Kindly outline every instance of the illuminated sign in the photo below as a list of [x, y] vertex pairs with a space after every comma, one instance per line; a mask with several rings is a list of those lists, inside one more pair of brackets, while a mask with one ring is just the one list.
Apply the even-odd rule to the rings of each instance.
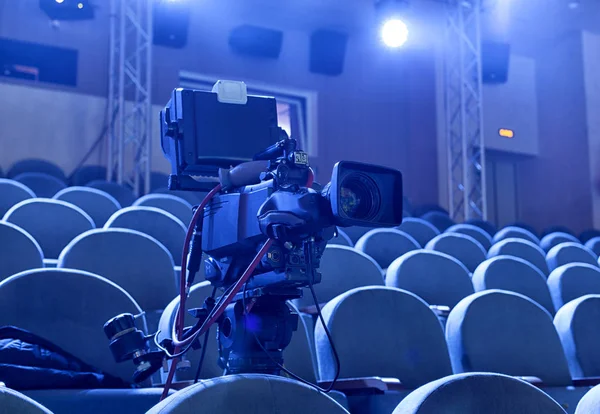
[[514, 131], [510, 129], [499, 129], [498, 133], [499, 133], [500, 136], [505, 138], [509, 138], [509, 139], [514, 137]]

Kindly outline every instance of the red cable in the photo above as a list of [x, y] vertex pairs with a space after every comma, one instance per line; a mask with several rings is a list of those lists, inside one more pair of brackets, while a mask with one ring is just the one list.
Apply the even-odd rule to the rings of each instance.
[[314, 173], [312, 169], [312, 168], [309, 167], [309, 173], [308, 180], [306, 186], [307, 188], [311, 188], [313, 183], [314, 183]]

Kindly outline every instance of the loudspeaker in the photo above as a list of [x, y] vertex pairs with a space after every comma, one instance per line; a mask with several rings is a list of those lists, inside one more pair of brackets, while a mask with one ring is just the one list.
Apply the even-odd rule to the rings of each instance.
[[482, 82], [488, 84], [497, 84], [506, 83], [508, 79], [508, 73], [510, 57], [510, 46], [508, 43], [490, 42], [482, 42], [481, 49], [482, 71]]
[[243, 25], [233, 29], [229, 36], [229, 45], [232, 51], [239, 54], [259, 58], [272, 59], [276, 59], [280, 56], [283, 38], [283, 32], [279, 30], [274, 30], [256, 26], [248, 25]]
[[348, 36], [346, 33], [329, 30], [318, 30], [311, 33], [310, 44], [310, 72], [333, 76], [339, 75], [343, 72], [345, 55]]
[[156, 45], [174, 48], [182, 48], [187, 44], [190, 10], [189, 1], [153, 1], [153, 43]]

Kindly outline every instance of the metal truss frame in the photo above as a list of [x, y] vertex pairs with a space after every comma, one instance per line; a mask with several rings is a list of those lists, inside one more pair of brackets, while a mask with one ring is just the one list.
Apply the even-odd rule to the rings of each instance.
[[482, 98], [481, 25], [481, 0], [450, 0], [448, 6], [447, 22], [445, 42], [445, 126], [448, 162], [449, 209], [451, 217], [458, 222], [474, 219], [487, 219], [484, 137], [483, 131]]
[[152, 78], [152, 2], [148, 0], [111, 0], [110, 35], [108, 115], [108, 145], [107, 180], [131, 186], [137, 196], [149, 192], [150, 187], [152, 126], [151, 82]]

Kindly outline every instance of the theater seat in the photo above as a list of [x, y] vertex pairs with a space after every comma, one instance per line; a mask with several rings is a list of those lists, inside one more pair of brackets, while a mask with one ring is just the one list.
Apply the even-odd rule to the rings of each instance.
[[44, 254], [44, 259], [57, 259], [64, 247], [76, 237], [84, 232], [96, 228], [90, 216], [77, 206], [58, 200], [36, 198], [23, 201], [10, 209], [4, 216], [4, 221], [12, 223], [22, 228], [34, 237], [39, 244]]
[[163, 194], [172, 195], [187, 201], [190, 205], [195, 206], [199, 205], [205, 197], [207, 193], [204, 192], [186, 191], [170, 190], [165, 187], [161, 187], [151, 191], [154, 194]]
[[28, 397], [14, 390], [5, 387], [0, 384], [0, 413], [5, 414], [52, 414], [52, 412]]
[[546, 256], [546, 261], [551, 272], [555, 269], [566, 264], [577, 263], [583, 263], [598, 267], [598, 258], [592, 251], [578, 243], [566, 242], [567, 243], [562, 243], [552, 248]]
[[116, 199], [107, 193], [97, 189], [88, 187], [78, 187], [69, 187], [55, 194], [54, 199], [67, 202], [77, 206], [87, 213], [92, 219], [97, 227], [101, 228], [111, 216], [121, 208]]
[[439, 230], [429, 222], [422, 219], [416, 218], [405, 218], [400, 226], [397, 227], [398, 230], [402, 231], [411, 236], [416, 240], [420, 247], [424, 247], [429, 241], [435, 237], [440, 234]]
[[107, 170], [105, 166], [95, 165], [86, 165], [79, 168], [71, 174], [69, 181], [71, 186], [84, 186], [90, 182], [97, 180], [105, 180], [107, 176]]
[[342, 229], [338, 228], [337, 231], [337, 235], [328, 241], [329, 246], [330, 245], [340, 245], [344, 246], [353, 247], [354, 244], [350, 238]]
[[13, 179], [25, 185], [35, 193], [37, 197], [44, 198], [51, 198], [59, 191], [67, 187], [65, 183], [56, 177], [43, 173], [29, 172], [31, 173], [23, 173], [16, 176]]
[[548, 275], [549, 273], [548, 266], [546, 262], [546, 257], [544, 252], [538, 245], [526, 240], [518, 238], [508, 238], [510, 239], [505, 239], [495, 244], [489, 249], [487, 257], [490, 258], [502, 255], [507, 255], [517, 257], [527, 261], [541, 270], [544, 275]]
[[597, 385], [585, 394], [578, 404], [576, 409], [575, 414], [596, 414], [600, 412], [600, 385]]
[[594, 237], [585, 242], [585, 246], [593, 252], [598, 256], [600, 256], [600, 237]]
[[392, 263], [387, 270], [385, 282], [386, 286], [404, 289], [417, 295], [430, 305], [440, 305], [454, 307], [460, 300], [474, 292], [469, 273], [465, 266], [456, 259], [443, 253], [427, 250], [418, 250], [406, 254]]
[[452, 226], [445, 231], [448, 233], [455, 233], [464, 234], [473, 238], [479, 242], [487, 253], [492, 245], [492, 238], [487, 232], [476, 226], [469, 224], [457, 224]]
[[131, 188], [114, 182], [110, 182], [103, 180], [95, 180], [86, 184], [85, 186], [97, 189], [105, 192], [109, 194], [117, 200], [122, 207], [126, 207], [130, 206], [134, 203], [136, 198]]
[[420, 248], [419, 244], [409, 235], [399, 230], [395, 229], [381, 228], [383, 229], [374, 229], [369, 231], [358, 240], [355, 245], [355, 249], [368, 255], [376, 261], [382, 269], [386, 269], [394, 260], [406, 253]]
[[175, 196], [164, 194], [148, 194], [136, 200], [133, 206], [148, 207], [152, 207], [160, 209], [169, 213], [176, 217], [186, 226], [188, 225], [192, 217], [192, 205], [185, 200]]
[[564, 305], [557, 313], [554, 319], [554, 323], [564, 348], [571, 374], [574, 378], [593, 377], [600, 377], [600, 355], [598, 348], [600, 341], [600, 294], [583, 296]]
[[492, 237], [496, 234], [498, 230], [496, 226], [488, 221], [475, 219], [470, 219], [465, 222], [465, 224], [473, 225], [483, 230]]
[[431, 211], [424, 214], [421, 218], [426, 221], [430, 223], [434, 226], [441, 232], [445, 231], [456, 223], [445, 213], [437, 211]]
[[558, 310], [567, 303], [580, 297], [590, 294], [600, 294], [600, 268], [586, 264], [575, 263], [562, 266], [554, 270], [548, 278], [547, 282], [550, 293], [556, 310]]
[[524, 260], [519, 258], [508, 256], [497, 256], [483, 262], [476, 270], [473, 274], [472, 279], [473, 284], [476, 291], [481, 291], [493, 289], [499, 289], [519, 293], [531, 299], [545, 308], [552, 316], [555, 312], [554, 306], [546, 281], [546, 277], [536, 267]]
[[392, 414], [438, 414], [442, 413], [475, 414], [565, 414], [563, 408], [549, 396], [539, 389], [524, 381], [505, 375], [489, 373], [468, 373], [453, 375], [431, 382], [410, 393], [398, 406]]
[[540, 241], [538, 237], [528, 230], [520, 227], [514, 226], [507, 226], [496, 233], [493, 238], [492, 242], [495, 244], [506, 239], [514, 238], [523, 239], [531, 242], [539, 246]]
[[468, 235], [455, 233], [443, 233], [430, 241], [425, 247], [425, 249], [444, 253], [457, 259], [471, 272], [475, 271], [478, 265], [486, 259], [486, 252], [482, 245], [476, 240]]
[[178, 218], [171, 214], [158, 208], [150, 207], [145, 207], [133, 206], [121, 209], [111, 216], [104, 226], [105, 229], [116, 228], [124, 228], [139, 231], [152, 237], [165, 246], [170, 253], [176, 266], [181, 266], [182, 255], [183, 247], [186, 235], [186, 227]]
[[59, 166], [49, 161], [41, 159], [26, 159], [17, 162], [8, 170], [7, 175], [8, 178], [13, 178], [20, 174], [32, 172], [48, 174], [55, 177], [63, 182], [67, 182], [65, 174]]
[[344, 227], [343, 230], [350, 239], [352, 241], [352, 245], [356, 244], [357, 241], [365, 234], [369, 231], [373, 229], [372, 227], [364, 227], [352, 226], [350, 227]]
[[277, 376], [254, 374], [244, 374], [228, 376], [202, 381], [179, 392], [169, 397], [151, 409], [147, 414], [256, 414], [271, 413], [304, 414], [308, 413], [323, 414], [340, 414], [348, 412], [326, 394], [320, 392], [309, 386], [290, 379]]
[[0, 221], [0, 282], [8, 277], [25, 270], [39, 268], [43, 267], [43, 254], [39, 245], [31, 235], [19, 227], [11, 223]]
[[549, 252], [552, 248], [562, 243], [571, 242], [575, 243], [580, 244], [580, 242], [577, 238], [570, 234], [562, 232], [555, 232], [548, 234], [542, 238], [540, 242], [540, 246], [545, 252]]
[[0, 178], [0, 218], [3, 217], [10, 208], [24, 200], [35, 198], [36, 196], [33, 191], [23, 184], [13, 180]]

